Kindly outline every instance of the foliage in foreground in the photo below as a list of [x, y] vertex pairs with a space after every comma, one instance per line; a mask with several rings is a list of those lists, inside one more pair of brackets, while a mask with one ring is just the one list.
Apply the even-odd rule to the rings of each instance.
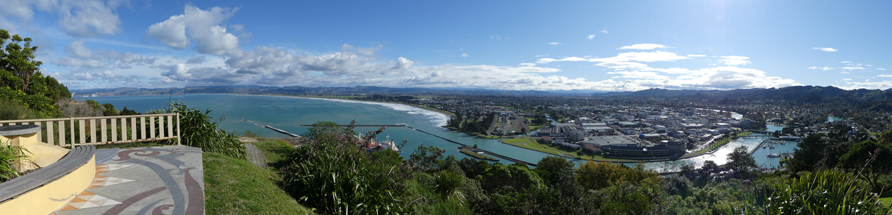
[[[578, 167], [571, 161], [558, 157], [546, 157], [539, 161], [535, 170], [519, 163], [508, 165], [464, 158], [458, 161], [454, 156], [442, 157], [443, 150], [422, 146], [406, 160], [391, 152], [368, 153], [352, 136], [353, 129], [338, 127], [333, 123], [318, 123], [304, 135], [311, 141], [293, 154], [285, 171], [284, 188], [304, 205], [324, 214], [371, 214], [394, 213], [423, 214], [710, 214], [765, 214], [792, 213], [819, 214], [833, 213], [864, 214], [889, 214], [889, 210], [879, 206], [877, 194], [872, 194], [865, 179], [836, 170], [797, 175], [786, 172], [764, 174], [754, 169], [752, 156], [739, 149], [729, 155], [728, 163], [721, 166], [711, 162], [698, 169], [690, 167], [678, 175], [659, 176], [640, 165], [635, 167], [603, 162], [587, 162]], [[819, 203], [839, 209], [813, 208]]]
[[[204, 112], [197, 109], [189, 108], [184, 104], [172, 102], [170, 107], [165, 109], [166, 113], [180, 112], [181, 139], [181, 143], [188, 146], [199, 147], [205, 152], [213, 152], [223, 154], [235, 158], [246, 159], [246, 152], [244, 146], [233, 133], [227, 132], [219, 128], [216, 123], [212, 121], [212, 117], [207, 115], [212, 111], [208, 110]], [[171, 139], [170, 142], [175, 143], [176, 139]]]
[[[329, 214], [379, 214], [402, 213], [409, 208], [410, 203], [401, 201], [404, 195], [403, 182], [410, 177], [409, 170], [402, 165], [402, 159], [397, 153], [390, 151], [382, 151], [370, 154], [358, 146], [359, 141], [350, 127], [341, 127], [331, 122], [319, 122], [309, 129], [303, 136], [312, 141], [295, 150], [290, 159], [290, 165], [283, 168], [284, 178], [284, 189], [305, 205], [314, 208], [318, 213]], [[374, 137], [373, 133], [365, 139], [367, 141]]]
[[878, 195], [870, 192], [870, 186], [853, 175], [837, 169], [824, 169], [814, 173], [802, 172], [799, 178], [790, 181], [775, 188], [776, 192], [772, 193], [768, 204], [770, 214], [886, 214], [890, 212], [888, 208], [880, 204]]
[[18, 166], [28, 159], [29, 156], [25, 153], [28, 151], [20, 146], [14, 146], [10, 143], [0, 143], [0, 183], [7, 181], [20, 176], [17, 167]]

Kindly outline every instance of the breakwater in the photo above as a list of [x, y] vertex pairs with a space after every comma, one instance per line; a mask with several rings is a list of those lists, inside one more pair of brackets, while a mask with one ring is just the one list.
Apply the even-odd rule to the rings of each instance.
[[299, 137], [299, 135], [294, 134], [271, 126], [265, 125], [264, 127], [280, 133], [293, 137]]
[[[538, 166], [534, 163], [532, 163], [516, 159], [502, 155], [485, 150], [481, 149], [476, 150], [481, 151], [487, 154], [507, 160], [514, 162], [518, 162], [526, 164], [532, 166]], [[468, 145], [449, 139], [440, 136], [432, 133], [430, 133], [420, 129], [414, 128], [410, 126], [405, 126], [413, 130], [433, 136], [444, 140], [448, 142], [460, 145], [464, 147], [468, 147]]]

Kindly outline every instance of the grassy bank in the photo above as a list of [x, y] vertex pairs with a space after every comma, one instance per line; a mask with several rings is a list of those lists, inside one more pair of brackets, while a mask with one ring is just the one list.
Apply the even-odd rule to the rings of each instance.
[[599, 155], [583, 155], [581, 156], [577, 155], [577, 151], [570, 152], [559, 149], [559, 148], [541, 144], [533, 139], [535, 138], [523, 137], [521, 138], [516, 138], [501, 140], [500, 142], [532, 150], [550, 154], [564, 157], [569, 156], [580, 159], [602, 161], [627, 162], [636, 162], [639, 160], [619, 159], [609, 158], [605, 158]]
[[744, 132], [733, 135], [733, 137], [727, 137], [716, 141], [711, 144], [703, 149], [694, 153], [687, 154], [679, 158], [682, 158], [680, 159], [698, 156], [720, 147], [726, 144], [734, 139], [734, 138], [741, 137], [751, 134], [753, 132]]
[[312, 210], [302, 206], [293, 198], [278, 186], [282, 179], [275, 168], [281, 165], [293, 149], [283, 142], [272, 139], [262, 139], [258, 142], [252, 143], [262, 150], [269, 162], [270, 170], [263, 169], [245, 160], [235, 159], [216, 153], [203, 153], [203, 160], [205, 191], [205, 202], [207, 214], [313, 214]]
[[462, 147], [464, 148], [461, 148], [460, 152], [469, 156], [471, 156], [480, 160], [496, 161], [500, 161], [499, 160], [482, 154], [478, 154], [474, 152], [470, 149], [466, 147]]

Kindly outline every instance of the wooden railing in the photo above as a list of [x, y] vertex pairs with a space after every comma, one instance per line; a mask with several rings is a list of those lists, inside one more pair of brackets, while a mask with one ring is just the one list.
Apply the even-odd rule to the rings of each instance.
[[180, 145], [180, 117], [178, 113], [169, 113], [165, 114], [134, 115], [118, 116], [82, 117], [43, 119], [9, 120], [0, 122], [0, 126], [15, 125], [41, 125], [41, 130], [37, 136], [39, 142], [71, 148], [80, 145], [90, 145], [124, 143], [154, 141], [173, 139], [177, 139], [177, 145]]

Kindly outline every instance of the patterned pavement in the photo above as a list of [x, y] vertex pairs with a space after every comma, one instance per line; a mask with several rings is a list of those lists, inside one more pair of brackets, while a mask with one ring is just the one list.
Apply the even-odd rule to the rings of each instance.
[[158, 147], [127, 149], [122, 149], [109, 161], [103, 164], [98, 164], [95, 178], [89, 187], [70, 201], [67, 205], [57, 210], [53, 215], [108, 214], [204, 214], [203, 173], [201, 158], [201, 152], [199, 148], [184, 146], [164, 146]]

